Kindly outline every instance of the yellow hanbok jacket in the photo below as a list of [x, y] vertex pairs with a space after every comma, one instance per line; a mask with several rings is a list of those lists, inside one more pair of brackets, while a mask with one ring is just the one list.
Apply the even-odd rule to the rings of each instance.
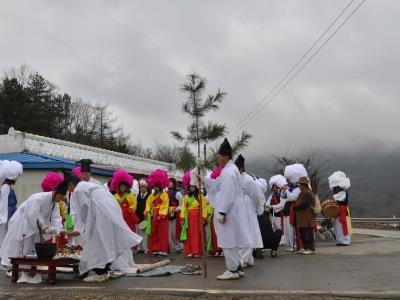
[[[189, 205], [188, 201], [190, 197], [187, 195], [185, 195], [181, 206], [180, 217], [183, 221], [185, 218], [186, 209], [187, 210], [199, 209], [200, 204], [199, 203], [198, 199], [195, 199], [191, 205]], [[202, 204], [202, 218], [205, 220], [207, 220], [207, 214], [208, 216], [207, 208], [208, 208], [206, 199], [205, 198], [201, 193], [199, 196], [201, 198]]]
[[118, 193], [117, 193], [113, 196], [120, 205], [122, 204], [124, 200], [127, 200], [129, 207], [133, 212], [136, 212], [137, 204], [137, 200], [136, 196], [132, 193], [126, 193], [125, 199], [123, 194], [123, 196], [118, 195], [120, 194]]
[[147, 198], [145, 210], [144, 212], [145, 216], [149, 215], [152, 210], [152, 209], [157, 208], [159, 209], [159, 215], [162, 216], [168, 216], [169, 210], [169, 197], [167, 193], [166, 192], [162, 192], [160, 196], [157, 199], [156, 196], [158, 195], [153, 193]]

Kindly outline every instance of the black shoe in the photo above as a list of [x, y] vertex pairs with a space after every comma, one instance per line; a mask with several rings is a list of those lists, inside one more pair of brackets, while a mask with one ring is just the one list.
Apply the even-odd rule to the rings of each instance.
[[261, 249], [256, 249], [255, 251], [255, 255], [254, 257], [258, 259], [263, 259], [264, 257], [263, 252], [262, 254]]
[[278, 256], [277, 251], [271, 251], [271, 257], [275, 258], [276, 257]]

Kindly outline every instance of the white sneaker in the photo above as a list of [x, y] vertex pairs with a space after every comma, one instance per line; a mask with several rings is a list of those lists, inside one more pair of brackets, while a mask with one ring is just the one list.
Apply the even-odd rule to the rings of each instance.
[[6, 276], [10, 278], [12, 278], [12, 270], [10, 270], [6, 272]]
[[240, 277], [238, 273], [234, 273], [228, 270], [226, 271], [222, 274], [216, 277], [219, 280], [226, 280], [239, 279], [239, 277]]
[[245, 276], [245, 272], [242, 270], [238, 270], [237, 272], [239, 275], [239, 277], [244, 277]]
[[301, 249], [295, 253], [299, 254], [306, 254], [306, 250], [303, 248]]
[[167, 257], [168, 255], [168, 253], [166, 252], [158, 252], [158, 255], [163, 257]]
[[29, 277], [31, 277], [25, 272], [21, 272], [20, 278], [17, 281], [17, 283], [28, 283], [30, 279]]
[[248, 266], [248, 264], [246, 263], [242, 263], [241, 266], [241, 268], [247, 268]]
[[293, 252], [294, 250], [294, 249], [290, 247], [285, 250], [287, 252]]
[[35, 276], [31, 277], [30, 281], [29, 282], [29, 283], [33, 283], [37, 284], [42, 282], [42, 278], [40, 273], [36, 273]]
[[305, 251], [300, 253], [300, 254], [305, 255], [310, 255], [310, 253], [311, 255], [310, 250], [305, 250]]
[[93, 283], [104, 282], [108, 280], [108, 276], [104, 274], [102, 275], [92, 274], [94, 275], [90, 275], [84, 278], [83, 281], [87, 283]]
[[306, 252], [311, 255], [314, 254], [316, 254], [316, 252], [311, 250], [307, 250]]

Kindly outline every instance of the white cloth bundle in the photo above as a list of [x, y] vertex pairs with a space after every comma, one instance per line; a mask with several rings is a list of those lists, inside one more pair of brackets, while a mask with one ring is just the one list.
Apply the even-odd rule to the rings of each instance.
[[287, 181], [285, 177], [279, 174], [277, 175], [275, 175], [270, 178], [269, 183], [270, 188], [272, 188], [273, 185], [275, 185], [280, 188], [281, 188], [286, 185], [287, 185]]
[[5, 160], [1, 162], [0, 167], [0, 178], [5, 179], [15, 180], [20, 175], [23, 173], [23, 168], [22, 164], [16, 161], [11, 161]]
[[295, 184], [299, 182], [300, 177], [308, 177], [307, 171], [306, 171], [305, 167], [301, 164], [293, 164], [285, 167], [284, 173], [284, 177], [289, 180], [290, 180], [291, 183]]
[[345, 173], [341, 171], [336, 171], [338, 172], [335, 172], [328, 178], [329, 184], [331, 191], [334, 187], [338, 186], [343, 189], [346, 190], [350, 187], [350, 179], [348, 178], [347, 177]]

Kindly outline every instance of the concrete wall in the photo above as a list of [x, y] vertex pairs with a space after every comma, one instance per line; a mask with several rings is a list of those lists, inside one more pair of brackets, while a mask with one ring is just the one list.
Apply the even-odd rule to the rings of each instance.
[[[37, 169], [35, 170], [25, 169], [23, 174], [19, 177], [14, 187], [16, 193], [17, 199], [19, 204], [25, 200], [31, 195], [38, 192], [41, 192], [41, 183], [44, 177], [47, 173], [52, 170], [43, 170]], [[104, 183], [109, 179], [107, 177], [97, 176], [92, 176]]]

